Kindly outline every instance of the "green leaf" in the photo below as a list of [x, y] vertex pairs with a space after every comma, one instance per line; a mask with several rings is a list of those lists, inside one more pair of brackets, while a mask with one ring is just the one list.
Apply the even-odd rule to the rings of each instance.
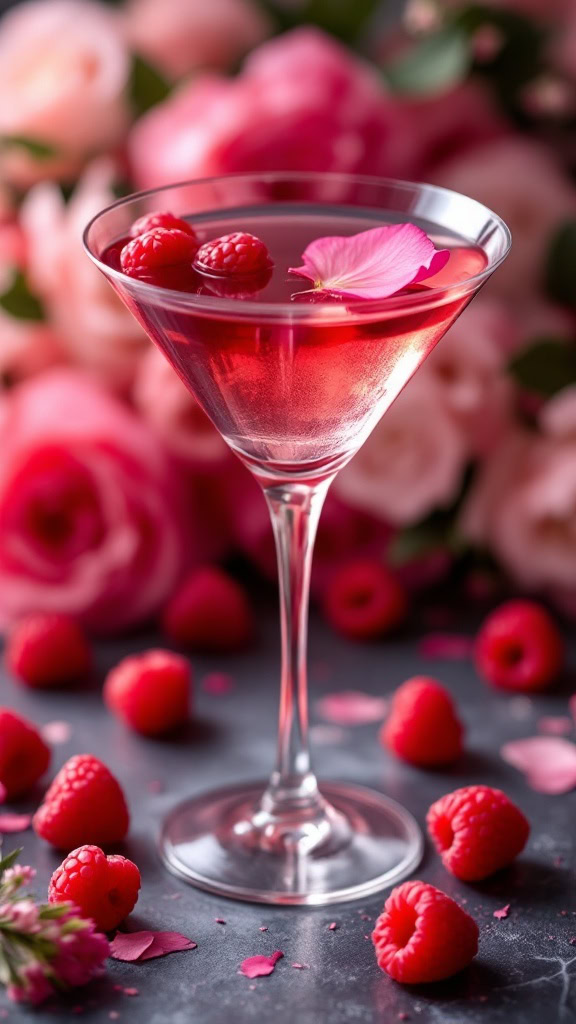
[[576, 381], [576, 346], [558, 339], [541, 339], [513, 359], [509, 367], [511, 374], [524, 389], [545, 397], [549, 397]]
[[550, 298], [560, 303], [576, 309], [576, 219], [566, 222], [559, 228], [553, 237], [549, 248], [545, 276], [545, 285]]
[[19, 857], [22, 852], [22, 848], [18, 848], [7, 855], [0, 860], [0, 879], [4, 872], [8, 869], [14, 865], [17, 861]]
[[139, 55], [134, 54], [129, 88], [132, 104], [136, 115], [141, 115], [158, 103], [162, 101], [169, 95], [171, 88], [167, 81], [156, 68], [151, 65]]
[[469, 37], [466, 32], [453, 25], [444, 28], [426, 37], [418, 43], [403, 57], [385, 69], [385, 74], [389, 85], [394, 92], [410, 95], [428, 95], [448, 90], [455, 86], [464, 79], [472, 63], [472, 56]]
[[379, 8], [381, 0], [307, 0], [303, 3], [292, 4], [275, 0], [260, 0], [260, 4], [271, 17], [276, 27], [281, 31], [286, 31], [304, 23], [313, 24], [341, 39], [349, 45], [356, 40], [359, 34]]
[[15, 318], [32, 321], [42, 321], [44, 317], [44, 311], [41, 301], [31, 291], [24, 275], [21, 270], [17, 269], [14, 274], [10, 287], [0, 296], [0, 307], [7, 313]]
[[51, 144], [30, 137], [18, 135], [5, 135], [0, 137], [0, 147], [7, 148], [20, 148], [25, 150], [35, 159], [39, 161], [48, 160], [58, 155], [58, 149]]

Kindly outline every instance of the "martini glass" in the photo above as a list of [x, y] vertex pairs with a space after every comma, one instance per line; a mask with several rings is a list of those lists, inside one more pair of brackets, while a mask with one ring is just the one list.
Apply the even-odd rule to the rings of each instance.
[[[402, 879], [418, 865], [422, 852], [421, 831], [410, 813], [380, 792], [342, 782], [316, 782], [309, 754], [306, 663], [308, 596], [313, 543], [323, 501], [334, 475], [350, 460], [414, 372], [507, 253], [511, 241], [505, 223], [478, 202], [438, 187], [387, 180], [325, 174], [270, 173], [229, 176], [180, 184], [122, 199], [93, 219], [84, 233], [87, 252], [195, 396], [230, 446], [259, 481], [269, 507], [277, 548], [280, 585], [282, 659], [277, 759], [269, 781], [243, 782], [195, 795], [176, 808], [163, 824], [159, 849], [170, 871], [206, 890], [236, 898], [267, 903], [321, 905], [364, 897]], [[340, 300], [307, 292], [311, 283], [287, 274], [287, 267], [300, 265], [303, 250], [311, 240], [328, 235], [351, 235], [375, 226], [408, 221], [422, 227], [438, 246], [451, 249], [450, 261], [436, 277], [384, 300]], [[251, 231], [266, 242], [275, 263], [268, 280], [231, 292], [222, 278], [196, 280], [191, 273], [169, 273], [164, 285], [123, 275], [118, 255], [132, 223], [143, 214], [166, 209], [192, 223], [201, 241], [234, 231]]]

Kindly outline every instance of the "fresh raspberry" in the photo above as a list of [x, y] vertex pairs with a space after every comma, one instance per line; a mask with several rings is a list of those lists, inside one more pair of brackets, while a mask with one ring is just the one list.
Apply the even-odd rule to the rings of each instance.
[[92, 919], [98, 929], [106, 932], [116, 928], [133, 909], [137, 901], [141, 882], [139, 869], [133, 862], [119, 855], [107, 856], [97, 845], [84, 845], [72, 851], [54, 872], [49, 883], [48, 897], [49, 903], [71, 902], [77, 906], [85, 917]]
[[211, 566], [198, 569], [191, 573], [166, 606], [163, 616], [163, 627], [166, 633], [174, 642], [187, 649], [202, 652], [231, 652], [246, 648], [254, 636], [254, 623], [252, 611], [245, 590], [234, 580], [220, 569]]
[[395, 628], [401, 623], [407, 613], [407, 598], [404, 590], [398, 581], [384, 565], [377, 561], [361, 560], [343, 565], [335, 571], [327, 588], [324, 599], [324, 611], [326, 618], [333, 628], [346, 637], [358, 641], [374, 639]]
[[478, 881], [484, 879], [511, 863], [524, 847], [527, 841], [530, 829], [529, 823], [521, 812], [502, 791], [483, 785], [474, 785], [455, 790], [436, 801], [430, 808], [427, 815], [427, 825], [429, 834], [441, 855], [444, 866], [454, 875], [464, 881]]
[[47, 792], [43, 802], [34, 816], [33, 826], [37, 834], [57, 848], [68, 849], [81, 845], [86, 842], [105, 845], [121, 841], [126, 835], [129, 825], [129, 814], [123, 792], [118, 782], [105, 765], [91, 753], [71, 757], [59, 771]]
[[169, 211], [156, 211], [142, 216], [133, 223], [130, 230], [130, 236], [132, 239], [147, 233], [147, 232], [156, 228], [176, 229], [190, 235], [197, 242], [196, 233], [189, 223], [185, 220], [177, 217]]
[[254, 235], [244, 232], [234, 232], [205, 243], [198, 249], [194, 263], [195, 267], [202, 272], [227, 274], [248, 274], [268, 268], [271, 264], [269, 253], [265, 244]]
[[104, 684], [103, 697], [108, 708], [134, 730], [147, 736], [162, 735], [188, 720], [191, 685], [191, 671], [188, 661], [172, 652], [158, 649], [125, 658], [109, 672]]
[[477, 953], [479, 932], [475, 921], [445, 893], [431, 885], [416, 880], [406, 882], [394, 889], [386, 901], [382, 914], [378, 917], [372, 936], [378, 964], [392, 979], [405, 984], [418, 984], [441, 980], [452, 976], [467, 966]]
[[23, 683], [33, 688], [49, 688], [72, 683], [86, 677], [90, 673], [92, 660], [90, 647], [82, 629], [74, 620], [64, 615], [39, 613], [29, 615], [16, 624], [8, 638], [5, 653], [6, 664], [9, 671]]
[[135, 238], [123, 247], [120, 258], [121, 268], [126, 274], [135, 277], [147, 274], [151, 271], [175, 265], [190, 264], [197, 250], [197, 244], [194, 237], [180, 229], [170, 229], [159, 227]]
[[4, 789], [6, 798], [10, 799], [24, 793], [32, 787], [48, 768], [51, 757], [50, 749], [44, 741], [36, 727], [26, 719], [5, 708], [0, 708], [0, 782]]
[[390, 713], [380, 733], [380, 740], [386, 747], [400, 758], [420, 767], [431, 767], [451, 763], [459, 757], [462, 751], [464, 731], [451, 696], [436, 680], [426, 677], [414, 677], [400, 686], [393, 696]]
[[564, 646], [560, 632], [548, 612], [539, 604], [526, 600], [516, 600], [505, 603], [492, 612], [484, 622], [477, 636], [475, 650], [475, 662], [478, 673], [495, 686], [514, 691], [529, 692], [544, 689], [552, 683], [563, 666]]

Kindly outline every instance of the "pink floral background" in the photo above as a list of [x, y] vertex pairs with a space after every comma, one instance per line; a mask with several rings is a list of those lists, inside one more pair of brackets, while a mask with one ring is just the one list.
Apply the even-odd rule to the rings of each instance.
[[514, 243], [509, 260], [453, 328], [338, 480], [328, 500], [318, 542], [313, 593], [320, 598], [339, 562], [366, 556], [387, 560], [412, 589], [435, 586], [447, 575], [471, 598], [507, 588], [540, 594], [576, 614], [576, 8], [571, 0], [497, 0], [472, 8], [457, 0], [411, 0], [394, 26], [378, 2], [323, 25], [310, 23], [306, 4], [252, 0], [132, 0], [109, 6], [94, 0], [26, 0], [3, 15], [0, 26], [0, 628], [29, 612], [48, 609], [71, 613], [99, 632], [151, 621], [191, 566], [241, 555], [266, 578], [275, 575], [271, 535], [261, 495], [204, 415], [82, 252], [81, 231], [88, 219], [122, 192], [197, 176], [260, 169], [306, 169], [363, 172], [436, 182], [478, 198], [499, 213], [512, 228]]

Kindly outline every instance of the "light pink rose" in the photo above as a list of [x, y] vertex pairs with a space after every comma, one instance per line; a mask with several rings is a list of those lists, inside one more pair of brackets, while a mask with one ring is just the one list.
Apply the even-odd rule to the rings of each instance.
[[542, 276], [546, 250], [554, 231], [563, 220], [576, 212], [576, 191], [549, 151], [527, 138], [509, 137], [477, 148], [438, 167], [432, 176], [433, 181], [479, 200], [502, 217], [511, 229], [513, 242], [508, 258], [495, 274], [490, 284], [491, 293], [518, 300], [537, 292]]
[[509, 354], [517, 348], [519, 334], [518, 325], [506, 307], [493, 300], [480, 298], [473, 302], [449, 330], [428, 358], [424, 372], [433, 375], [442, 393], [443, 404], [458, 424], [472, 452], [486, 455], [501, 438], [511, 419], [513, 387], [506, 370]]
[[120, 140], [127, 124], [125, 93], [130, 67], [129, 55], [121, 37], [118, 19], [112, 11], [93, 0], [29, 0], [5, 14], [0, 24], [0, 135], [25, 137], [46, 143], [57, 151], [53, 159], [39, 160], [20, 147], [3, 148], [1, 167], [5, 176], [21, 185], [51, 176], [56, 177], [76, 171], [87, 155], [108, 149]]
[[1, 403], [0, 416], [0, 623], [4, 627], [28, 612], [45, 610], [71, 614], [97, 630], [114, 630], [148, 619], [167, 599], [184, 568], [187, 551], [181, 526], [179, 500], [174, 470], [154, 434], [131, 411], [77, 370], [52, 370], [19, 386]]
[[259, 43], [270, 33], [271, 24], [253, 0], [155, 0], [128, 0], [124, 13], [124, 29], [129, 45], [172, 79], [206, 68], [225, 69]]
[[442, 389], [435, 379], [421, 370], [384, 415], [360, 451], [338, 476], [334, 485], [338, 494], [350, 503], [396, 525], [414, 524], [436, 508], [448, 505], [454, 497], [460, 483], [468, 451], [463, 432], [445, 407]]
[[95, 373], [108, 384], [121, 389], [131, 384], [141, 354], [148, 344], [146, 336], [105, 278], [93, 265], [82, 248], [82, 232], [90, 218], [113, 201], [114, 197], [111, 187], [113, 167], [106, 159], [92, 163], [85, 172], [69, 202], [65, 205], [57, 187], [49, 183], [38, 184], [28, 194], [24, 202], [21, 215], [28, 242], [28, 264], [30, 280], [43, 299], [55, 330], [64, 341], [71, 360]]
[[399, 107], [387, 96], [379, 72], [315, 28], [302, 27], [266, 43], [251, 54], [240, 76], [234, 79], [203, 75], [142, 117], [133, 130], [128, 144], [134, 176], [139, 187], [145, 188], [190, 178], [237, 171], [292, 170], [318, 170], [400, 174], [405, 170], [404, 143], [399, 141], [404, 129]]

